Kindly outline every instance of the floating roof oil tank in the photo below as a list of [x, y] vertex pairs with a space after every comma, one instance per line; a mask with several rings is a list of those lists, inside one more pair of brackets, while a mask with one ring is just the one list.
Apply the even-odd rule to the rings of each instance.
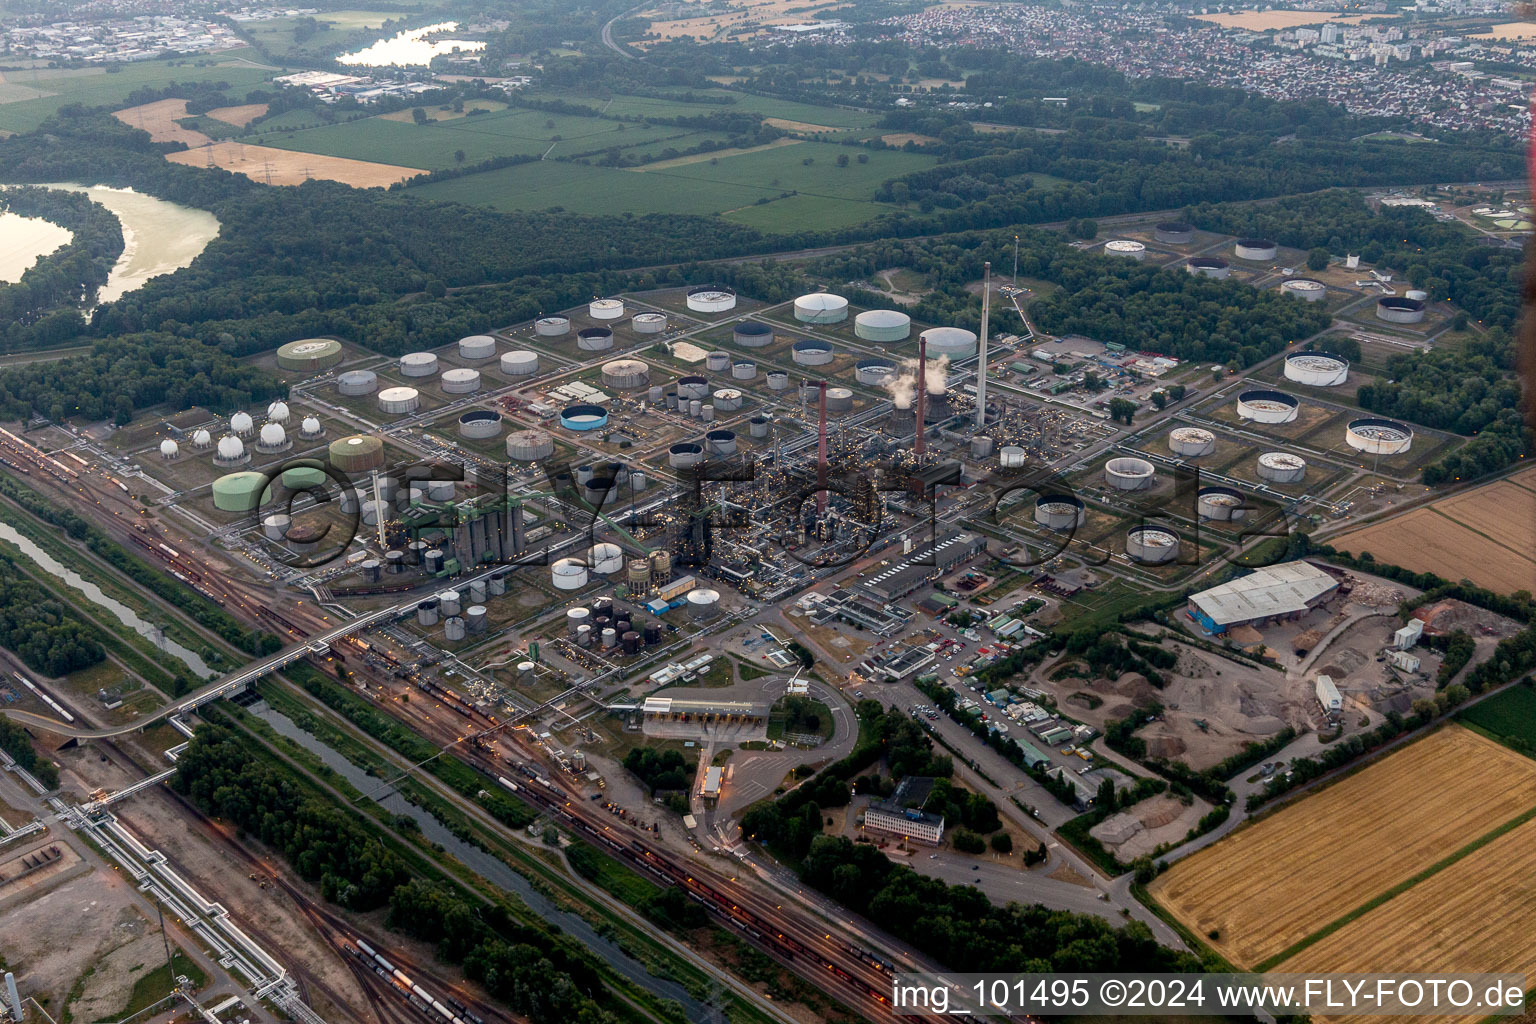
[[494, 411], [481, 409], [468, 411], [458, 418], [458, 432], [461, 437], [468, 439], [487, 439], [497, 436], [502, 428], [502, 416]]
[[733, 340], [735, 344], [748, 348], [760, 348], [771, 344], [774, 338], [773, 329], [767, 324], [756, 321], [744, 321], [737, 324], [733, 330]]
[[794, 301], [793, 310], [795, 318], [801, 322], [815, 324], [829, 324], [841, 322], [848, 318], [848, 303], [845, 298], [831, 293], [822, 292], [804, 295]]
[[1407, 425], [1394, 421], [1376, 418], [1362, 418], [1349, 423], [1346, 429], [1346, 443], [1352, 448], [1363, 453], [1374, 455], [1391, 455], [1404, 453], [1410, 450], [1414, 433]]
[[344, 347], [338, 342], [330, 339], [312, 338], [286, 343], [278, 348], [276, 357], [279, 368], [291, 372], [314, 372], [334, 366], [342, 360]]
[[1217, 257], [1202, 256], [1189, 258], [1185, 265], [1187, 271], [1192, 274], [1217, 279], [1227, 279], [1230, 274], [1230, 265], [1227, 260]]
[[1036, 523], [1051, 530], [1062, 531], [1075, 529], [1083, 525], [1086, 519], [1086, 510], [1082, 501], [1074, 495], [1066, 494], [1044, 494], [1035, 502], [1034, 519]]
[[613, 298], [596, 299], [589, 303], [588, 313], [591, 318], [597, 320], [616, 320], [622, 318], [625, 312], [624, 300]]
[[600, 405], [581, 403], [566, 407], [560, 414], [560, 425], [566, 429], [578, 432], [582, 432], [600, 429], [608, 425], [608, 411]]
[[1286, 484], [1299, 482], [1304, 478], [1306, 470], [1306, 461], [1299, 456], [1286, 452], [1267, 452], [1260, 455], [1257, 461], [1257, 473], [1261, 480], [1272, 483]]
[[855, 365], [855, 377], [858, 383], [870, 386], [878, 386], [898, 375], [898, 369], [895, 363], [889, 360], [880, 358], [868, 358], [859, 360]]
[[336, 379], [336, 384], [338, 393], [345, 396], [362, 396], [374, 393], [377, 389], [377, 375], [371, 370], [350, 370], [339, 374]]
[[1323, 301], [1327, 296], [1326, 286], [1323, 282], [1308, 278], [1291, 278], [1281, 284], [1280, 293], [1308, 302], [1316, 302]]
[[792, 358], [795, 363], [808, 366], [824, 365], [832, 362], [834, 355], [833, 348], [829, 343], [814, 339], [803, 339], [792, 344]]
[[715, 408], [721, 412], [739, 410], [743, 403], [743, 394], [740, 390], [733, 388], [723, 388], [713, 392], [712, 403]]
[[1216, 446], [1216, 438], [1212, 432], [1197, 427], [1175, 427], [1168, 435], [1169, 450], [1175, 455], [1187, 458], [1195, 458], [1213, 454]]
[[496, 351], [496, 342], [494, 338], [488, 335], [472, 335], [460, 339], [458, 343], [458, 351], [460, 358], [470, 362], [484, 362], [494, 358]]
[[706, 369], [711, 372], [720, 373], [727, 371], [731, 363], [731, 358], [729, 353], [719, 350], [710, 352], [706, 355], [705, 364]]
[[506, 443], [506, 448], [509, 459], [521, 462], [532, 462], [549, 458], [554, 454], [555, 444], [553, 436], [546, 431], [538, 428], [526, 428], [509, 434]]
[[549, 316], [538, 319], [534, 325], [535, 335], [541, 337], [558, 337], [567, 334], [570, 329], [570, 320], [563, 316]]
[[1410, 300], [1428, 301], [1428, 292], [1421, 289], [1410, 289], [1405, 291], [1403, 297]]
[[687, 308], [695, 312], [712, 313], [720, 313], [736, 308], [737, 296], [734, 290], [722, 285], [705, 285], [689, 289], [686, 300]]
[[502, 373], [513, 377], [528, 376], [539, 373], [539, 357], [537, 353], [529, 350], [513, 350], [505, 353], [501, 356], [499, 364]]
[[753, 416], [749, 422], [749, 436], [758, 439], [767, 437], [770, 432], [770, 422], [765, 416]]
[[1423, 299], [1393, 296], [1389, 296], [1378, 299], [1376, 307], [1376, 317], [1384, 321], [1399, 324], [1419, 323], [1425, 319], [1427, 306]]
[[1273, 424], [1288, 423], [1296, 420], [1299, 410], [1299, 401], [1292, 396], [1275, 390], [1251, 390], [1240, 393], [1238, 397], [1237, 410], [1240, 420]]
[[1145, 244], [1137, 241], [1121, 239], [1105, 242], [1104, 251], [1106, 255], [1133, 259], [1139, 261], [1144, 259], [1146, 251]]
[[733, 379], [743, 381], [749, 381], [755, 378], [757, 370], [756, 363], [749, 360], [737, 360], [732, 363], [731, 374]]
[[1134, 561], [1144, 564], [1165, 564], [1177, 558], [1180, 546], [1178, 536], [1169, 530], [1156, 527], [1143, 526], [1131, 529], [1126, 536], [1126, 554]]
[[1181, 222], [1163, 222], [1156, 225], [1154, 229], [1154, 238], [1158, 243], [1173, 245], [1185, 245], [1193, 242], [1195, 229], [1192, 225]]
[[1197, 496], [1197, 508], [1200, 516], [1207, 519], [1222, 521], [1229, 521], [1243, 518], [1247, 510], [1241, 507], [1245, 502], [1242, 494], [1236, 490], [1228, 487], [1214, 486], [1200, 489]]
[[977, 335], [966, 329], [954, 327], [936, 327], [922, 332], [920, 337], [925, 341], [928, 359], [933, 359], [939, 356], [947, 356], [952, 359], [966, 358], [976, 354], [978, 342]]
[[738, 449], [737, 436], [734, 431], [724, 429], [710, 430], [705, 436], [705, 446], [708, 453], [715, 456], [725, 457], [735, 454]]
[[780, 371], [774, 371], [767, 374], [765, 380], [767, 387], [771, 390], [780, 391], [787, 390], [790, 385], [790, 379], [788, 374]]
[[419, 407], [419, 392], [414, 388], [402, 386], [387, 388], [378, 393], [378, 408], [384, 412], [394, 414], [407, 414], [417, 411]]
[[829, 387], [826, 392], [827, 398], [827, 412], [832, 413], [846, 413], [852, 410], [854, 402], [852, 390], [844, 387]]
[[328, 446], [327, 455], [331, 465], [346, 474], [364, 473], [382, 467], [384, 460], [384, 444], [380, 438], [369, 435], [352, 435], [335, 440]]
[[704, 450], [702, 445], [690, 442], [683, 442], [669, 446], [668, 463], [671, 468], [678, 469], [693, 467], [703, 461]]
[[1270, 261], [1276, 258], [1278, 250], [1277, 244], [1273, 240], [1258, 238], [1246, 238], [1236, 242], [1234, 246], [1234, 253], [1238, 259], [1250, 261]]
[[653, 311], [637, 313], [631, 320], [631, 328], [637, 335], [648, 335], [664, 333], [668, 326], [668, 320], [665, 313]]
[[1155, 469], [1150, 461], [1134, 457], [1120, 456], [1109, 459], [1105, 465], [1105, 481], [1111, 488], [1129, 491], [1151, 488], [1155, 482]]
[[466, 368], [455, 368], [444, 371], [440, 379], [440, 385], [445, 394], [469, 394], [479, 391], [481, 384], [481, 376], [478, 370]]
[[581, 328], [577, 333], [577, 348], [584, 351], [603, 351], [613, 348], [613, 333], [610, 328], [602, 327]]
[[911, 320], [908, 314], [895, 310], [878, 309], [861, 312], [855, 317], [854, 326], [855, 335], [862, 339], [879, 343], [892, 343], [904, 340], [910, 336]]
[[616, 390], [629, 391], [647, 387], [649, 366], [640, 359], [626, 358], [604, 363], [601, 368], [602, 380], [605, 386]]
[[438, 371], [438, 359], [436, 355], [430, 352], [413, 352], [400, 357], [398, 367], [401, 374], [408, 377], [425, 377], [435, 375]]
[[707, 378], [699, 375], [690, 375], [679, 378], [677, 385], [677, 393], [680, 399], [693, 400], [703, 400], [710, 396], [710, 386]]
[[1298, 352], [1284, 357], [1284, 376], [1289, 380], [1312, 386], [1334, 386], [1346, 383], [1348, 372], [1348, 361], [1339, 357], [1315, 352]]

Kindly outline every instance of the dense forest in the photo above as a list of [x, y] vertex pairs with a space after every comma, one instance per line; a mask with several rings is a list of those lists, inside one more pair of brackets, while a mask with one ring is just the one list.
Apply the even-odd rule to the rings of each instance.
[[57, 677], [101, 663], [105, 658], [104, 649], [95, 637], [96, 628], [84, 622], [70, 609], [41, 586], [22, 573], [21, 567], [7, 555], [0, 553], [0, 645], [17, 654], [27, 666], [44, 675]]
[[14, 283], [0, 285], [0, 350], [54, 344], [69, 340], [84, 327], [79, 309], [93, 300], [125, 246], [121, 226], [114, 215], [82, 193], [28, 186], [0, 189], [0, 212], [45, 220], [71, 230], [72, 239], [56, 251], [42, 256]]

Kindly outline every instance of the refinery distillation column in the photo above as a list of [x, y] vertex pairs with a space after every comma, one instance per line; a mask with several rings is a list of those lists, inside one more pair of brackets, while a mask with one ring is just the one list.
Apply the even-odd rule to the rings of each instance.
[[925, 419], [927, 386], [926, 381], [926, 338], [920, 333], [917, 378], [917, 393], [915, 415], [915, 427], [914, 456], [920, 464], [924, 453], [924, 423]]
[[978, 378], [976, 396], [976, 429], [981, 432], [985, 428], [987, 394], [986, 396], [988, 361], [988, 340], [990, 305], [990, 261], [984, 263], [984, 284], [978, 354]]
[[818, 498], [817, 503], [819, 515], [825, 513], [827, 502], [828, 451], [827, 446], [827, 384], [825, 380], [819, 382], [818, 435], [818, 450], [817, 473]]

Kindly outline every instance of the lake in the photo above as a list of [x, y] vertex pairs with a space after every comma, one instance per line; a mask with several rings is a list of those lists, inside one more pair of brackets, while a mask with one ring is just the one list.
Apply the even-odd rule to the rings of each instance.
[[0, 213], [0, 283], [14, 283], [42, 257], [53, 252], [71, 240], [72, 231], [41, 218], [24, 217], [10, 212]]
[[449, 21], [402, 32], [391, 38], [379, 41], [363, 49], [337, 57], [339, 63], [350, 66], [371, 67], [428, 66], [434, 57], [455, 52], [474, 52], [485, 49], [487, 43], [480, 41], [442, 39], [431, 41], [425, 37], [438, 33], [452, 31], [458, 28], [458, 22]]

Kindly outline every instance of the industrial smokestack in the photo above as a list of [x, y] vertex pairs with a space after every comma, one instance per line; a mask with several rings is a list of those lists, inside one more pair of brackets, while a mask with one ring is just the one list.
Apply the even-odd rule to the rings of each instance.
[[990, 305], [990, 261], [984, 263], [984, 283], [981, 322], [979, 334], [979, 344], [978, 379], [976, 397], [976, 427], [978, 431], [985, 429], [987, 395], [988, 347], [988, 340]]
[[817, 502], [818, 514], [824, 514], [827, 502], [827, 476], [828, 462], [827, 439], [827, 384], [824, 379], [818, 385], [818, 455], [817, 470], [818, 498]]
[[926, 368], [926, 339], [920, 334], [918, 359], [916, 417], [914, 455], [920, 462], [924, 452], [924, 432], [927, 403]]
[[6, 990], [6, 997], [13, 1020], [19, 1023], [24, 1020], [24, 1012], [15, 981], [13, 972], [6, 972], [4, 978]]

